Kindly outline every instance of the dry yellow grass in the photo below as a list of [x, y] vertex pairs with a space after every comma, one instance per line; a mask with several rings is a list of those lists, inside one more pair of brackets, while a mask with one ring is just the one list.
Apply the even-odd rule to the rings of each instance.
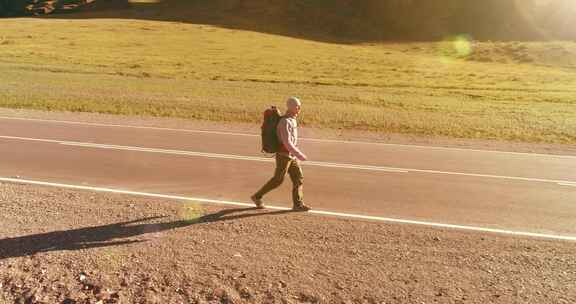
[[172, 22], [111, 19], [87, 19], [64, 20], [48, 19], [0, 19], [0, 106], [7, 107], [173, 117], [219, 121], [257, 122], [264, 107], [272, 103], [279, 104], [288, 95], [300, 95], [306, 103], [303, 124], [319, 127], [355, 129], [412, 134], [554, 143], [576, 143], [576, 43], [565, 42], [515, 43], [475, 43], [469, 46], [466, 42], [349, 44], [326, 43], [249, 31], [227, 29], [209, 25]]

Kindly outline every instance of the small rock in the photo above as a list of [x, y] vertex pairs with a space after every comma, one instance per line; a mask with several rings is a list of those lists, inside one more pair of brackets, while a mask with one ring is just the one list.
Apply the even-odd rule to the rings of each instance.
[[86, 281], [87, 277], [85, 273], [81, 273], [79, 276], [79, 280], [82, 282]]

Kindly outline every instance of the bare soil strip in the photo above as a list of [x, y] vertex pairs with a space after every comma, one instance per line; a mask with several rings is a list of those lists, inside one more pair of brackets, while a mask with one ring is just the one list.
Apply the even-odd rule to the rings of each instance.
[[508, 237], [477, 233], [340, 219], [279, 211], [259, 211], [247, 208], [224, 209], [187, 202], [173, 202], [127, 196], [7, 184], [1, 184], [0, 191], [0, 303], [105, 303], [515, 303], [572, 303], [576, 301], [576, 260], [573, 243]]

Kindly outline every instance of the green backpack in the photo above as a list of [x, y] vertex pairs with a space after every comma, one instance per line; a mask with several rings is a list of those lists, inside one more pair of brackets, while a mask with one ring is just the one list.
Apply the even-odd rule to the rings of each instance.
[[277, 127], [280, 121], [283, 117], [280, 112], [276, 106], [272, 106], [264, 111], [263, 118], [263, 123], [261, 127], [262, 147], [262, 152], [269, 153], [276, 153], [280, 150], [281, 143], [277, 135]]

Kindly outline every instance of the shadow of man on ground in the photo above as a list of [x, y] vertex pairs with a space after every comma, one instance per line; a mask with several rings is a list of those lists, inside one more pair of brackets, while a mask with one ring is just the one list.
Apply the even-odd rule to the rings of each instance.
[[143, 240], [130, 239], [138, 236], [181, 228], [198, 224], [240, 219], [257, 216], [286, 214], [291, 211], [279, 211], [269, 212], [258, 210], [254, 208], [241, 208], [237, 209], [227, 209], [211, 214], [192, 219], [155, 223], [145, 223], [166, 218], [158, 216], [99, 226], [62, 231], [56, 231], [19, 237], [0, 239], [0, 260], [9, 258], [29, 256], [39, 253], [55, 251], [72, 250], [116, 246], [144, 242]]
[[[205, 215], [197, 219], [197, 223], [205, 223], [225, 221], [242, 219], [252, 217], [258, 216], [273, 215], [280, 215], [284, 214], [293, 213], [292, 210], [264, 211], [257, 208], [252, 207], [250, 208], [245, 208], [225, 209], [215, 213]], [[246, 213], [250, 211], [254, 212]]]

